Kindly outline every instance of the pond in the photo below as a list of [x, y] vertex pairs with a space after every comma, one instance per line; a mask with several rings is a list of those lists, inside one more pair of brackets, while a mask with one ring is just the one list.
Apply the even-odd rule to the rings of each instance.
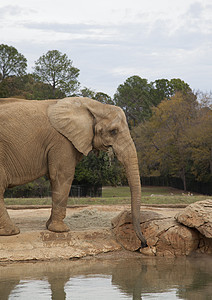
[[64, 261], [50, 262], [19, 263], [5, 264], [0, 265], [0, 300], [15, 299], [27, 300], [30, 299], [42, 300], [49, 299], [61, 300], [65, 299], [78, 300], [100, 299], [107, 300], [132, 299], [136, 300], [141, 299], [195, 299], [202, 300], [211, 299], [212, 291], [212, 256], [169, 258], [147, 258], [142, 256], [128, 257], [106, 255], [106, 258], [89, 258]]

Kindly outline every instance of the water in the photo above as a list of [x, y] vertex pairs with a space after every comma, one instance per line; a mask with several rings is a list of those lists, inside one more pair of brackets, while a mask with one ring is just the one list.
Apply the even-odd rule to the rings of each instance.
[[164, 258], [144, 258], [140, 256], [133, 258], [116, 258], [108, 256], [108, 259], [98, 258], [53, 262], [20, 263], [6, 264], [0, 264], [0, 300], [10, 299], [33, 300], [47, 300], [51, 299], [60, 300], [66, 299], [77, 300], [123, 300], [133, 299], [138, 300], [142, 299], [146, 300], [161, 299], [166, 300], [178, 299], [207, 300], [212, 299], [212, 257], [207, 256], [197, 257], [168, 259]]

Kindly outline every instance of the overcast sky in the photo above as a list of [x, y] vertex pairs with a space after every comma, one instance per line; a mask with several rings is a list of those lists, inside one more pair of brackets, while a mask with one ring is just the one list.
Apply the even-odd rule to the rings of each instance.
[[6, 44], [14, 47], [28, 59], [28, 72], [32, 72], [35, 61], [49, 50], [57, 50], [67, 54], [72, 61], [74, 66], [80, 69], [80, 75], [79, 80], [82, 87], [86, 86], [97, 92], [100, 91], [113, 96], [118, 86], [124, 82], [129, 76], [137, 75], [150, 81], [162, 78], [180, 78], [189, 84], [193, 90], [212, 91], [212, 4], [211, 0], [127, 0], [21, 0], [0, 0], [0, 44]]

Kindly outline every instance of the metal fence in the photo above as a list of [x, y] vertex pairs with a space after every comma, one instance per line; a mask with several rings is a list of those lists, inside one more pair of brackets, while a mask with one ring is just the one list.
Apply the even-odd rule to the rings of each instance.
[[100, 185], [72, 185], [69, 196], [72, 197], [102, 197], [102, 186]]
[[[141, 177], [141, 179], [142, 185], [147, 186], [168, 186], [183, 190], [183, 183], [182, 179], [175, 177], [151, 176], [153, 177]], [[187, 178], [186, 181], [187, 191], [192, 192], [194, 192], [207, 195], [212, 195], [212, 183], [209, 183], [199, 182], [189, 178]]]
[[[27, 185], [23, 185], [21, 186], [20, 186], [9, 189], [6, 190], [4, 196], [6, 198], [33, 198], [35, 197], [40, 198], [47, 197], [51, 197], [51, 192], [50, 185], [46, 185], [42, 186], [43, 185], [36, 186], [36, 185], [32, 187], [32, 186]], [[72, 185], [69, 195], [71, 197], [102, 197], [102, 186], [100, 185]]]

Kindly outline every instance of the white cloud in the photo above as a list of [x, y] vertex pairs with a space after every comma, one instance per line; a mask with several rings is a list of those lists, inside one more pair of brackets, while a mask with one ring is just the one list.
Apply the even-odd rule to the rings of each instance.
[[15, 46], [28, 60], [30, 70], [36, 59], [48, 50], [57, 49], [68, 55], [73, 61], [74, 66], [78, 67], [81, 72], [80, 79], [83, 86], [87, 86], [113, 95], [118, 85], [131, 76], [136, 74], [151, 81], [160, 78], [169, 78], [178, 77], [189, 83], [192, 88], [212, 90], [211, 82], [212, 74], [212, 55], [211, 51], [212, 43], [212, 6], [209, 0], [196, 1], [192, 0], [180, 0], [176, 1], [170, 0], [150, 0], [145, 2], [138, 0], [107, 0], [103, 1], [91, 0], [79, 0], [75, 2], [64, 0], [35, 0], [8, 0], [6, 5], [0, 3], [0, 13], [1, 21], [0, 28], [1, 42]]

